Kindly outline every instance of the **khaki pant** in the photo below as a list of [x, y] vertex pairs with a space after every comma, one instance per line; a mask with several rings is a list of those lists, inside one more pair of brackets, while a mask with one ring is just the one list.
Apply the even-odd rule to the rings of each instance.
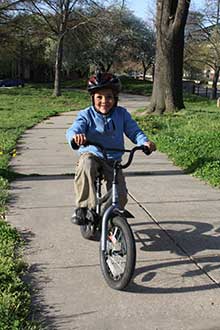
[[[76, 207], [87, 207], [91, 209], [95, 209], [96, 202], [95, 183], [96, 178], [99, 173], [99, 169], [101, 168], [101, 173], [102, 173], [106, 188], [108, 190], [112, 187], [113, 169], [109, 162], [97, 157], [91, 153], [83, 153], [80, 157], [76, 167], [74, 185], [76, 197], [75, 199]], [[124, 208], [124, 207], [127, 202], [127, 190], [124, 176], [121, 169], [118, 175], [118, 183], [119, 204], [120, 208]]]

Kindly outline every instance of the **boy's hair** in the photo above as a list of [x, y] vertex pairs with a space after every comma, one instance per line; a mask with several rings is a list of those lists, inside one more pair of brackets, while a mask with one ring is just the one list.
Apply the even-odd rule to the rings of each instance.
[[117, 96], [119, 93], [121, 89], [121, 84], [120, 79], [116, 76], [110, 73], [107, 72], [103, 73], [99, 72], [94, 76], [90, 77], [88, 81], [87, 88], [88, 92], [92, 95], [98, 91], [104, 89], [111, 89], [114, 95]]

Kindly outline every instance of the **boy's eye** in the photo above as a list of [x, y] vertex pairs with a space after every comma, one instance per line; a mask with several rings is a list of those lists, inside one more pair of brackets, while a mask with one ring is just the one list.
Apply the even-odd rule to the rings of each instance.
[[96, 99], [100, 100], [105, 99], [112, 100], [113, 98], [113, 96], [112, 95], [100, 96], [102, 95], [98, 95], [97, 94]]

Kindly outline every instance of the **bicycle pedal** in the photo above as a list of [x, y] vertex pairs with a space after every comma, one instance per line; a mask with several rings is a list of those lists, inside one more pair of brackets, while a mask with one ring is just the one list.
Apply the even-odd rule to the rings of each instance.
[[85, 217], [87, 222], [90, 223], [95, 224], [96, 222], [97, 215], [95, 211], [90, 209], [87, 209], [87, 212]]

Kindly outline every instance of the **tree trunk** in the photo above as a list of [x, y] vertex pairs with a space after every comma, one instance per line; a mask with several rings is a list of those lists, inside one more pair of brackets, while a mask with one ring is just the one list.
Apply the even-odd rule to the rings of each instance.
[[62, 68], [63, 50], [63, 41], [64, 37], [62, 35], [58, 40], [56, 53], [55, 70], [54, 88], [53, 92], [53, 96], [61, 96], [61, 72]]
[[20, 43], [20, 47], [19, 62], [19, 74], [17, 78], [21, 79], [23, 80], [25, 76], [25, 60], [24, 47], [24, 43], [22, 40]]
[[184, 30], [189, 7], [189, 1], [183, 0], [157, 0], [157, 16], [156, 27], [157, 33], [156, 54], [154, 78], [152, 97], [149, 112], [154, 113], [162, 114], [165, 112], [173, 112], [184, 107], [182, 89], [183, 60], [184, 40]]
[[218, 68], [215, 68], [214, 75], [212, 83], [212, 88], [211, 99], [217, 99], [217, 85], [219, 77], [220, 67], [216, 67]]
[[184, 26], [175, 37], [174, 42], [173, 51], [174, 49], [174, 84], [173, 88], [174, 90], [175, 106], [177, 109], [181, 109], [185, 108], [183, 100], [183, 87], [182, 83], [183, 73], [184, 50]]
[[146, 81], [146, 78], [147, 68], [144, 61], [142, 61], [143, 71], [143, 81]]
[[173, 58], [172, 43], [168, 42], [165, 46], [164, 40], [161, 40], [161, 36], [158, 36], [157, 41], [157, 48], [156, 61], [154, 73], [154, 82], [152, 95], [150, 107], [150, 111], [159, 114], [163, 114], [164, 111], [171, 112], [175, 110], [173, 92], [172, 90], [174, 73], [173, 72]]

